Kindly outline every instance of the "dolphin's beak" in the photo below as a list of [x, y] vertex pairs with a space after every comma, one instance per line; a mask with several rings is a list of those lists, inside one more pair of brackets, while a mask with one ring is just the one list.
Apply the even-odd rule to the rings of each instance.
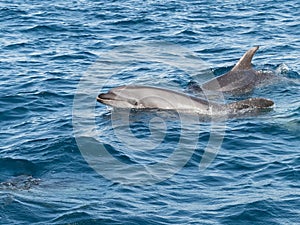
[[98, 95], [97, 100], [98, 102], [102, 103], [103, 98], [104, 100], [105, 94], [102, 93]]
[[98, 95], [97, 100], [98, 102], [103, 103], [104, 103], [105, 100], [114, 100], [114, 99], [116, 95], [111, 93], [102, 93]]
[[99, 102], [103, 104], [115, 107], [124, 108], [130, 108], [130, 104], [128, 102], [121, 99], [114, 93], [109, 92], [107, 93], [102, 93], [98, 95], [97, 100]]
[[103, 99], [111, 100], [115, 98], [117, 96], [115, 94], [109, 93], [102, 93], [98, 95], [98, 98]]
[[133, 107], [129, 100], [120, 98], [119, 96], [114, 93], [110, 92], [106, 93], [102, 93], [98, 95], [97, 100], [99, 102], [105, 105], [107, 105], [118, 108], [131, 108]]

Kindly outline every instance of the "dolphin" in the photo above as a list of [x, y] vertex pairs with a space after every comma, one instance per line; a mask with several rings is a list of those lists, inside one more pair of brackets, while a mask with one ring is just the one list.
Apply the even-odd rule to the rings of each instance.
[[170, 110], [186, 113], [190, 113], [204, 115], [213, 115], [236, 114], [236, 113], [271, 107], [274, 103], [270, 100], [262, 98], [251, 98], [236, 102], [225, 104], [209, 101], [172, 90], [147, 86], [127, 85], [114, 88], [105, 93], [98, 94], [97, 101], [115, 108], [140, 109], [147, 109]]
[[275, 77], [273, 73], [269, 72], [257, 71], [252, 68], [251, 62], [254, 55], [259, 48], [259, 45], [248, 50], [237, 63], [230, 71], [222, 75], [212, 79], [200, 85], [196, 83], [192, 82], [189, 88], [197, 92], [201, 92], [207, 95], [213, 91], [214, 94], [218, 92], [221, 93], [237, 95], [246, 93], [251, 92], [254, 88]]

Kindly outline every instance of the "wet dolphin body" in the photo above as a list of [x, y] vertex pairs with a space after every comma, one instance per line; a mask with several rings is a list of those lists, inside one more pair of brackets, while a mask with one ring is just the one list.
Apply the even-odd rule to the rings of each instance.
[[200, 85], [194, 82], [190, 87], [194, 92], [204, 92], [205, 94], [220, 92], [227, 94], [243, 94], [251, 91], [257, 86], [275, 77], [271, 72], [256, 71], [252, 67], [251, 62], [254, 55], [259, 48], [259, 45], [248, 50], [233, 68], [228, 72], [218, 77], [212, 79]]
[[193, 113], [204, 115], [215, 115], [219, 114], [221, 115], [225, 113], [232, 114], [238, 113], [242, 110], [246, 111], [254, 109], [258, 109], [271, 107], [274, 103], [270, 100], [262, 98], [252, 98], [227, 104], [223, 104], [207, 101], [207, 100], [187, 95], [183, 93], [171, 90], [147, 86], [122, 86], [111, 89], [109, 92], [99, 94], [97, 98], [98, 102], [117, 108], [142, 109], [174, 110], [178, 112]]

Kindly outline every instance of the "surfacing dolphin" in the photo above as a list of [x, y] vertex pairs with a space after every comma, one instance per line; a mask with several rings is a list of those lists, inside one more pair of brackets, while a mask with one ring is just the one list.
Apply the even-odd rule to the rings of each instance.
[[211, 92], [214, 93], [221, 92], [227, 94], [231, 94], [235, 95], [242, 94], [252, 91], [255, 87], [260, 85], [265, 82], [275, 77], [273, 73], [269, 72], [257, 71], [252, 68], [251, 62], [254, 55], [259, 48], [258, 46], [252, 48], [247, 51], [233, 68], [228, 72], [222, 75], [212, 79], [200, 85], [194, 82], [189, 88], [193, 90], [191, 91], [202, 92], [208, 96]]
[[189, 113], [204, 115], [216, 115], [233, 114], [250, 111], [257, 109], [268, 108], [275, 104], [270, 100], [262, 98], [251, 98], [244, 100], [227, 104], [222, 104], [205, 100], [205, 99], [193, 97], [180, 92], [161, 88], [146, 86], [121, 86], [112, 89], [108, 92], [99, 94], [97, 98], [98, 102], [117, 108], [140, 109], [150, 109], [169, 110], [173, 110], [178, 112]]

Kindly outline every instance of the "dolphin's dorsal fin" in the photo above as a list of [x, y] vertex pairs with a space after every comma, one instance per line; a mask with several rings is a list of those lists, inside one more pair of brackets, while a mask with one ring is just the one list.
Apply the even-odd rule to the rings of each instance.
[[252, 67], [251, 62], [254, 55], [259, 48], [259, 45], [248, 50], [233, 68], [231, 71], [248, 70], [252, 69]]

